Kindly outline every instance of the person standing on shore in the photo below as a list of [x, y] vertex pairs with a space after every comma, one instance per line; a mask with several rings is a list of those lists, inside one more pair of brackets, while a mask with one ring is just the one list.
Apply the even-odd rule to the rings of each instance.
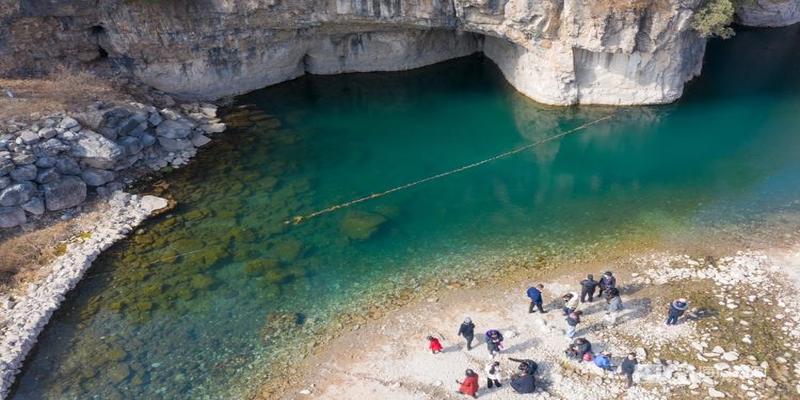
[[618, 288], [611, 288], [606, 292], [605, 297], [607, 302], [606, 311], [606, 317], [607, 327], [613, 327], [616, 323], [619, 314], [623, 307], [621, 298], [619, 292]]
[[678, 322], [678, 320], [684, 313], [688, 308], [688, 301], [684, 298], [679, 298], [671, 303], [669, 307], [668, 318], [666, 322], [667, 325], [676, 325]]
[[579, 299], [578, 295], [574, 292], [570, 292], [561, 297], [564, 302], [563, 312], [565, 316], [573, 312], [578, 309], [579, 303]]
[[491, 356], [493, 357], [501, 352], [502, 346], [502, 342], [504, 339], [502, 335], [498, 330], [493, 329], [486, 332], [485, 336], [486, 338], [487, 348]]
[[627, 387], [629, 388], [633, 386], [633, 375], [636, 369], [638, 362], [635, 353], [629, 353], [625, 359], [622, 363], [620, 367], [620, 372], [625, 375], [627, 383]]
[[577, 325], [581, 322], [580, 317], [583, 313], [579, 310], [575, 310], [568, 315], [566, 319], [567, 324], [567, 328], [566, 333], [567, 337], [570, 338], [574, 337], [575, 333], [576, 333]]
[[534, 307], [536, 307], [540, 313], [546, 313], [542, 306], [543, 302], [542, 291], [544, 287], [543, 284], [539, 284], [534, 287], [528, 288], [526, 294], [530, 298], [531, 302], [529, 308], [529, 313], [534, 313]]
[[427, 339], [429, 343], [429, 348], [433, 354], [441, 353], [443, 349], [443, 347], [440, 342], [438, 338], [431, 336], [427, 336]]
[[502, 374], [499, 361], [493, 361], [486, 365], [485, 369], [487, 380], [487, 386], [490, 390], [494, 386], [498, 388], [502, 387], [500, 381], [502, 378]]
[[593, 302], [594, 293], [599, 283], [593, 279], [593, 274], [588, 274], [586, 279], [581, 281], [581, 287], [580, 302], [584, 303], [588, 296], [588, 302]]
[[460, 326], [458, 333], [458, 336], [462, 336], [466, 340], [467, 350], [471, 350], [471, 345], [474, 338], [474, 332], [475, 326], [470, 317], [466, 317]]
[[477, 398], [477, 392], [479, 389], [479, 379], [478, 375], [472, 369], [467, 369], [465, 372], [465, 379], [462, 381], [455, 380], [460, 386], [458, 392], [471, 397]]
[[604, 292], [610, 288], [616, 288], [616, 279], [611, 271], [606, 271], [601, 277], [599, 284], [600, 289], [599, 296], [602, 296]]

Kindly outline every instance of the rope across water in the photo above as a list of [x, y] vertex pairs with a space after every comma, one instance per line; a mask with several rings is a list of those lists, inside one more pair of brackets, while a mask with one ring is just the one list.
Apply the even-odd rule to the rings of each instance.
[[336, 204], [331, 206], [308, 214], [295, 216], [285, 221], [285, 224], [298, 224], [310, 219], [361, 203], [388, 195], [395, 192], [403, 190], [468, 170], [521, 152], [553, 140], [561, 138], [570, 134], [584, 129], [601, 122], [613, 118], [615, 114], [610, 114], [601, 118], [588, 122], [569, 130], [526, 145], [515, 148], [509, 151], [498, 154], [492, 157], [463, 166], [389, 189], [381, 192], [374, 193], [342, 203]]

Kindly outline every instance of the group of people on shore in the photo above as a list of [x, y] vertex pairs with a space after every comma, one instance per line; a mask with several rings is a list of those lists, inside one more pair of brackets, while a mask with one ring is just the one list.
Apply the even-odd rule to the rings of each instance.
[[[583, 313], [580, 309], [581, 304], [594, 301], [595, 293], [599, 290], [598, 296], [606, 300], [604, 321], [607, 328], [614, 327], [623, 308], [622, 301], [615, 277], [611, 271], [605, 271], [598, 281], [590, 274], [580, 282], [580, 295], [574, 292], [565, 293], [562, 297], [563, 304], [561, 309], [566, 321], [566, 336], [573, 340], [565, 351], [567, 358], [583, 362], [591, 362], [596, 366], [606, 371], [618, 370], [626, 379], [628, 387], [633, 386], [633, 376], [638, 362], [635, 353], [628, 354], [618, 367], [613, 365], [612, 356], [609, 352], [594, 353], [590, 342], [584, 337], [575, 338]], [[502, 387], [503, 373], [500, 362], [494, 359], [503, 349], [503, 335], [498, 329], [490, 329], [485, 332], [485, 343], [493, 360], [483, 368], [486, 375], [486, 387]], [[508, 360], [519, 363], [517, 369], [511, 374], [509, 382], [514, 391], [521, 394], [532, 393], [536, 390], [535, 374], [539, 366], [533, 360], [508, 358]], [[458, 392], [475, 398], [480, 387], [479, 376], [473, 369], [466, 369], [464, 380], [456, 380], [459, 385]], [[527, 289], [526, 294], [530, 300], [529, 313], [548, 313], [543, 304], [543, 283]], [[689, 302], [683, 297], [670, 303], [666, 325], [675, 325], [687, 309]], [[467, 351], [472, 350], [475, 337], [475, 323], [467, 316], [458, 329], [458, 336], [465, 338]], [[433, 354], [441, 353], [443, 348], [439, 339], [433, 336], [428, 336], [429, 348]]]

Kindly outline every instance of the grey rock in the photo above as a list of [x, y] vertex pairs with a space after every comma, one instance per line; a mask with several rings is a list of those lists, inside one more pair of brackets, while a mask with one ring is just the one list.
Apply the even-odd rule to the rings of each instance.
[[192, 144], [196, 147], [201, 147], [207, 144], [212, 140], [206, 136], [202, 134], [198, 134], [193, 136], [191, 140]]
[[56, 138], [51, 138], [40, 144], [36, 147], [40, 152], [49, 156], [53, 156], [57, 155], [62, 152], [70, 150], [71, 146], [67, 144]]
[[147, 147], [151, 146], [156, 142], [156, 138], [148, 133], [143, 133], [139, 139], [140, 143], [143, 147]]
[[32, 164], [36, 161], [36, 157], [32, 154], [27, 152], [16, 152], [12, 157], [13, 163], [19, 166], [22, 165], [27, 165]]
[[43, 184], [54, 182], [60, 179], [60, 176], [56, 169], [57, 168], [48, 168], [39, 172], [36, 178], [36, 182]]
[[207, 133], [218, 133], [222, 132], [226, 129], [226, 125], [223, 123], [213, 123], [209, 124], [205, 124], [200, 126], [200, 129]]
[[45, 208], [44, 201], [38, 197], [34, 197], [27, 202], [22, 204], [21, 207], [24, 210], [34, 215], [41, 215], [45, 212]]
[[45, 204], [48, 211], [55, 211], [73, 207], [78, 205], [86, 199], [87, 188], [85, 183], [79, 178], [71, 176], [67, 176], [58, 181], [42, 185], [45, 198]]
[[47, 156], [42, 156], [38, 158], [35, 164], [37, 167], [44, 168], [49, 168], [54, 166], [57, 160], [53, 157]]
[[81, 171], [80, 167], [76, 161], [70, 158], [63, 157], [56, 160], [55, 165], [56, 170], [60, 173], [67, 175], [80, 175]]
[[147, 118], [145, 114], [141, 113], [135, 113], [130, 117], [126, 120], [121, 123], [117, 130], [118, 135], [122, 136], [127, 135], [132, 135], [137, 136], [147, 128], [147, 124], [146, 122]]
[[113, 168], [114, 164], [123, 156], [124, 151], [120, 146], [99, 134], [92, 131], [84, 130], [80, 133], [82, 137], [72, 144], [71, 155], [82, 158], [85, 163], [93, 167], [102, 169]]
[[65, 131], [60, 133], [59, 133], [58, 137], [64, 140], [69, 141], [74, 141], [80, 138], [80, 134], [79, 136], [76, 132], [69, 131]]
[[81, 176], [88, 186], [100, 186], [112, 181], [115, 177], [114, 173], [111, 171], [93, 168], [88, 168], [81, 173]]
[[16, 206], [29, 200], [33, 195], [35, 191], [35, 185], [30, 182], [19, 182], [11, 185], [0, 191], [0, 206]]
[[106, 113], [102, 111], [98, 110], [89, 111], [75, 115], [75, 118], [84, 126], [90, 129], [96, 130], [100, 127], [103, 122]]
[[19, 134], [19, 138], [24, 142], [22, 143], [28, 144], [28, 145], [37, 143], [40, 139], [38, 133], [30, 130], [24, 130]]
[[47, 118], [43, 123], [44, 128], [52, 128], [56, 126], [57, 122], [55, 119], [51, 118]]
[[186, 119], [181, 119], [177, 120], [167, 120], [158, 125], [156, 129], [156, 134], [158, 136], [170, 139], [182, 139], [188, 137], [192, 132], [194, 125]]
[[30, 165], [25, 165], [19, 166], [8, 174], [13, 179], [17, 181], [30, 181], [36, 179], [37, 175], [37, 166], [28, 164]]
[[15, 168], [15, 164], [12, 162], [10, 158], [4, 158], [0, 157], [0, 176], [6, 175], [10, 172]]
[[10, 178], [6, 176], [2, 176], [4, 177], [0, 177], [0, 189], [4, 189], [10, 185], [11, 185], [12, 181], [11, 178]]
[[181, 151], [192, 147], [192, 144], [190, 140], [182, 139], [175, 139], [163, 137], [159, 137], [158, 140], [159, 144], [167, 151]]
[[39, 130], [38, 133], [39, 136], [44, 139], [49, 139], [54, 137], [58, 134], [57, 130], [51, 127], [46, 127]]
[[73, 118], [69, 117], [65, 117], [57, 126], [63, 129], [71, 129], [79, 125], [79, 122]]
[[133, 155], [139, 153], [142, 149], [142, 145], [139, 138], [130, 136], [120, 140], [119, 144], [124, 148], [127, 155]]
[[149, 116], [148, 121], [152, 126], [156, 126], [160, 124], [163, 120], [162, 116], [157, 112], [151, 112]]
[[23, 224], [28, 221], [24, 211], [18, 207], [0, 207], [0, 228], [9, 228], [17, 226]]

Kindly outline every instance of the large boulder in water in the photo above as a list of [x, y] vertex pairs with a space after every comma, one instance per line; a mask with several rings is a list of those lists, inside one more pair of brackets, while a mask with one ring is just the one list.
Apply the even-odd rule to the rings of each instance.
[[366, 240], [373, 236], [387, 220], [384, 216], [380, 214], [361, 211], [349, 211], [344, 217], [340, 225], [341, 232], [349, 238], [355, 240]]

